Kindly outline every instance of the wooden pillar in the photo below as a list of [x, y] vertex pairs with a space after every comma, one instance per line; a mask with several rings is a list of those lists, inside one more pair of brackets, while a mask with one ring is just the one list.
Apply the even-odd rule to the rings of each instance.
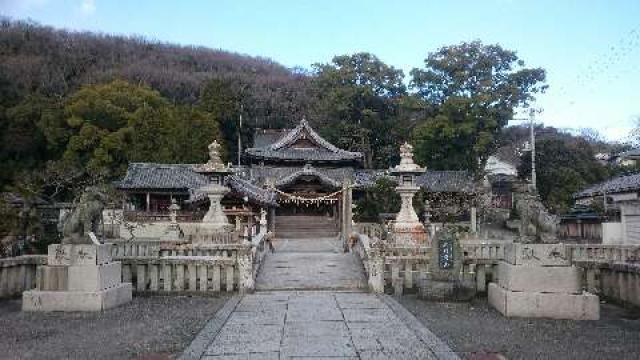
[[346, 197], [345, 195], [346, 204], [345, 208], [346, 216], [346, 222], [345, 224], [346, 236], [349, 237], [352, 231], [353, 214], [352, 211], [352, 189], [350, 185], [350, 182], [347, 182]]
[[470, 221], [471, 223], [471, 231], [472, 233], [476, 233], [477, 231], [477, 210], [475, 206], [471, 207]]
[[276, 216], [275, 207], [270, 207], [268, 211], [269, 211], [268, 226], [268, 230], [274, 232], [275, 232], [275, 226]]
[[150, 210], [150, 194], [148, 191], [146, 194], [146, 211], [149, 212]]

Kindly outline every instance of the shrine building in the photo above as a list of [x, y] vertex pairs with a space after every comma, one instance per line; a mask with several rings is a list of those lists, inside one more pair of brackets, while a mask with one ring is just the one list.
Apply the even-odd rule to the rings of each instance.
[[[223, 210], [237, 230], [254, 226], [262, 209], [267, 210], [270, 229], [280, 238], [315, 237], [330, 237], [350, 233], [353, 215], [353, 200], [358, 197], [380, 177], [390, 176], [387, 170], [363, 169], [363, 154], [338, 148], [324, 139], [303, 118], [295, 128], [279, 130], [258, 130], [254, 137], [254, 146], [246, 149], [242, 155], [246, 165], [230, 167], [222, 182], [231, 190], [222, 200]], [[119, 182], [118, 189], [127, 194], [123, 213], [127, 220], [142, 222], [166, 221], [169, 216], [169, 207], [174, 199], [181, 208], [177, 216], [178, 222], [196, 222], [201, 220], [208, 207], [208, 199], [198, 190], [212, 181], [194, 170], [198, 164], [177, 164], [131, 163], [123, 180]], [[444, 194], [473, 195], [475, 190], [471, 176], [465, 171], [427, 171], [416, 179], [416, 183], [426, 192], [440, 197]]]

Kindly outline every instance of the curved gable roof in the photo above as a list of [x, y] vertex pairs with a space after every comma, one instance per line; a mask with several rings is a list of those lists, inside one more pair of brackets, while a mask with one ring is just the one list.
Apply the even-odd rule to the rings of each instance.
[[[296, 127], [288, 132], [273, 143], [267, 146], [250, 148], [245, 150], [248, 155], [257, 159], [285, 160], [304, 161], [360, 161], [363, 157], [363, 153], [343, 150], [335, 146], [320, 136], [308, 123], [304, 118]], [[296, 147], [295, 144], [302, 140], [307, 140], [313, 144], [313, 147]]]
[[341, 187], [340, 182], [328, 176], [322, 172], [316, 170], [309, 166], [305, 166], [302, 170], [297, 171], [279, 180], [275, 183], [276, 187], [280, 187], [285, 186], [292, 184], [297, 180], [302, 177], [314, 177], [318, 179], [322, 184], [325, 184], [335, 188]]

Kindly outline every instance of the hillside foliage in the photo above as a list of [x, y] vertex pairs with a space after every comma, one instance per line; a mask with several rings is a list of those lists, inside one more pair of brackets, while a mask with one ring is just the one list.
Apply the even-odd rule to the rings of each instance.
[[[290, 69], [268, 59], [199, 47], [179, 46], [139, 38], [59, 30], [33, 23], [5, 19], [0, 22], [0, 160], [4, 165], [0, 178], [1, 190], [68, 200], [79, 184], [117, 180], [123, 175], [129, 162], [195, 163], [205, 161], [207, 144], [215, 137], [223, 143], [225, 161], [236, 161], [238, 135], [244, 148], [250, 145], [255, 128], [288, 128], [305, 116], [321, 134], [339, 147], [364, 153], [366, 168], [387, 168], [398, 163], [398, 146], [406, 140], [414, 143], [418, 163], [434, 170], [473, 170], [479, 175], [488, 156], [509, 141], [503, 130], [516, 109], [525, 107], [546, 88], [544, 69], [526, 67], [513, 51], [476, 41], [443, 47], [427, 53], [423, 67], [412, 70], [408, 75], [367, 52], [336, 56], [328, 62], [312, 64], [310, 70]], [[559, 137], [539, 145], [542, 162], [554, 164], [553, 151], [565, 151], [572, 154], [564, 163], [578, 168], [568, 181], [572, 186], [563, 189], [552, 185], [558, 174], [540, 172], [539, 180], [543, 198], [566, 204], [570, 192], [583, 184], [600, 179], [608, 174], [590, 160], [598, 142], [585, 140], [590, 147], [569, 138]]]

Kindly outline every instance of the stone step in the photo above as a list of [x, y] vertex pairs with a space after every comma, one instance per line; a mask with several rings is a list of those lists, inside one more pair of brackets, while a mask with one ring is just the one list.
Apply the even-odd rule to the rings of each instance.
[[285, 239], [300, 238], [304, 239], [321, 238], [330, 238], [338, 236], [338, 232], [296, 232], [278, 231], [277, 229], [275, 234], [276, 238]]

